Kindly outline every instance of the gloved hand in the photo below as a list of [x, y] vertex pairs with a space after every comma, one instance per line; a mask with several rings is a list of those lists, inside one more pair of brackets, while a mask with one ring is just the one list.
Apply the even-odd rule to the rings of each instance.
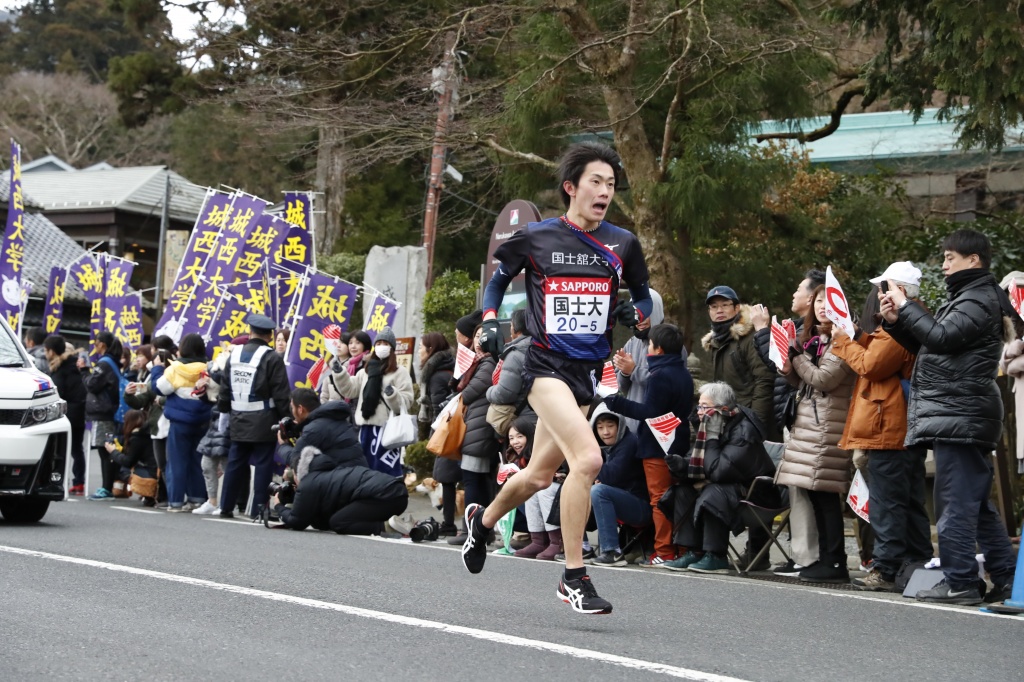
[[226, 433], [228, 429], [230, 418], [230, 414], [222, 414], [219, 415], [217, 428], [220, 433]]
[[502, 331], [499, 322], [495, 319], [483, 321], [480, 342], [481, 348], [485, 353], [489, 353], [496, 361], [504, 344]]
[[620, 300], [612, 311], [612, 317], [621, 325], [629, 327], [635, 327], [638, 321], [635, 309], [630, 301], [624, 300]]
[[383, 390], [384, 395], [389, 396], [389, 397], [394, 394], [395, 390], [394, 386], [393, 385], [389, 385]]

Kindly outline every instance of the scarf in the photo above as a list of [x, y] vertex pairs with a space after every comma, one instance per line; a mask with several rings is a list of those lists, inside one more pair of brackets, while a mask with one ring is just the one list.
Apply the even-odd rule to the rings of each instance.
[[350, 358], [347, 362], [347, 370], [350, 376], [354, 376], [357, 374], [360, 364], [366, 353], [364, 352]]
[[470, 366], [458, 381], [456, 391], [461, 393], [466, 387], [472, 378], [482, 360], [490, 354], [487, 353], [477, 353], [474, 358]]
[[712, 339], [717, 348], [725, 345], [731, 339], [731, 328], [740, 315], [738, 314], [733, 318], [720, 322], [712, 322]]
[[1012, 305], [1006, 292], [999, 286], [991, 272], [987, 269], [971, 268], [954, 273], [946, 278], [947, 296], [950, 301], [954, 299], [970, 284], [982, 280], [987, 280], [997, 292], [996, 296], [999, 302], [1002, 315], [1013, 320], [1017, 320], [1017, 314]]
[[695, 441], [689, 461], [688, 474], [689, 479], [702, 482], [706, 477], [704, 467], [704, 455], [707, 436], [707, 420], [714, 415], [721, 415], [727, 419], [733, 417], [739, 413], [739, 408], [712, 407], [706, 410], [703, 417], [700, 421]]
[[367, 420], [372, 419], [382, 398], [383, 392], [383, 370], [381, 361], [373, 356], [364, 368], [367, 378], [359, 404], [362, 416]]

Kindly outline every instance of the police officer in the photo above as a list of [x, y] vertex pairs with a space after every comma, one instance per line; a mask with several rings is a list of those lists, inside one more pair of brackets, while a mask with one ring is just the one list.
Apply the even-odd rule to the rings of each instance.
[[231, 442], [221, 497], [220, 517], [233, 518], [232, 507], [238, 495], [237, 487], [244, 478], [242, 472], [252, 461], [255, 466], [253, 503], [250, 514], [255, 518], [268, 500], [267, 488], [272, 479], [273, 455], [278, 441], [270, 428], [290, 413], [290, 390], [284, 361], [271, 347], [275, 325], [269, 317], [252, 313], [246, 320], [251, 329], [249, 340], [244, 346], [233, 346], [222, 376], [218, 407], [220, 414], [218, 426], [222, 432], [229, 426]]

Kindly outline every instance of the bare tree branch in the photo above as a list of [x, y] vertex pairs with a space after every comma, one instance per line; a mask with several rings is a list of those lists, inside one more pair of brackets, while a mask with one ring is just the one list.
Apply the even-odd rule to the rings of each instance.
[[839, 97], [831, 113], [829, 123], [809, 133], [805, 133], [801, 131], [770, 133], [763, 133], [755, 136], [756, 142], [762, 142], [773, 139], [794, 139], [801, 143], [812, 142], [826, 137], [837, 131], [840, 125], [842, 115], [854, 97], [864, 95], [865, 85], [861, 83], [844, 91]]

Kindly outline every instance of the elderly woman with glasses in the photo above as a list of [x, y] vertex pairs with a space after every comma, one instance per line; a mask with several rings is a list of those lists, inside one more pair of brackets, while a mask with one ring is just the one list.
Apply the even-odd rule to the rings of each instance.
[[[705, 573], [726, 573], [729, 567], [727, 555], [729, 531], [742, 532], [738, 509], [754, 477], [773, 475], [774, 466], [764, 446], [765, 426], [749, 408], [738, 406], [735, 391], [725, 382], [713, 382], [701, 387], [697, 409], [699, 424], [695, 445], [687, 456], [668, 455], [666, 460], [673, 477], [682, 482], [670, 489], [662, 503], [670, 501], [674, 528], [674, 543], [690, 548], [684, 555], [664, 565], [671, 570], [688, 570]], [[778, 501], [765, 499], [761, 503], [770, 504]]]

